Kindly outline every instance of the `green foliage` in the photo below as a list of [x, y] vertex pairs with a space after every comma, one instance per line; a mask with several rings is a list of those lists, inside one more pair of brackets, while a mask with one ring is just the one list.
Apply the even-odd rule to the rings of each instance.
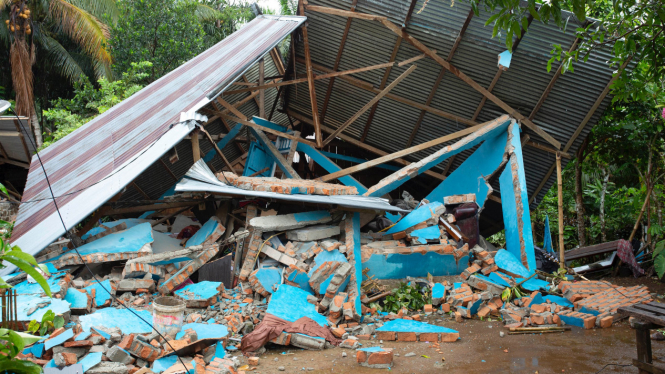
[[655, 249], [651, 256], [654, 260], [654, 269], [657, 273], [658, 277], [662, 279], [665, 274], [665, 239], [657, 244]]
[[53, 311], [49, 310], [44, 314], [41, 323], [34, 320], [30, 322], [27, 331], [33, 334], [38, 332], [41, 337], [45, 335], [49, 332], [51, 332], [63, 326], [64, 326], [64, 318], [60, 315], [55, 315]]
[[197, 14], [202, 24], [205, 33], [204, 40], [205, 48], [209, 48], [231, 34], [236, 31], [244, 24], [252, 20], [255, 16], [250, 7], [250, 2], [241, 0], [236, 1], [216, 0], [199, 0], [197, 7]]
[[148, 80], [153, 81], [168, 73], [195, 56], [205, 49], [205, 33], [199, 19], [199, 15], [209, 18], [211, 12], [200, 12], [197, 2], [185, 0], [127, 0], [118, 3], [121, 16], [111, 30], [110, 46], [114, 59], [114, 70], [117, 74], [129, 70], [132, 63], [147, 61], [153, 63]]
[[391, 312], [396, 313], [403, 308], [406, 308], [412, 310], [420, 310], [426, 305], [431, 303], [431, 293], [427, 291], [423, 292], [416, 286], [410, 286], [406, 283], [401, 282], [399, 288], [393, 289], [393, 293], [385, 298], [383, 305], [373, 303], [372, 306], [377, 308], [377, 310], [389, 313]]
[[74, 98], [68, 99], [59, 99], [52, 101], [53, 108], [44, 111], [44, 117], [55, 126], [55, 131], [50, 134], [45, 134], [44, 143], [41, 149], [45, 148], [74, 131], [100, 114], [142, 89], [147, 83], [149, 74], [145, 72], [152, 67], [151, 62], [130, 63], [130, 69], [122, 74], [122, 80], [110, 81], [103, 77], [98, 81], [99, 89], [86, 79], [75, 84]]

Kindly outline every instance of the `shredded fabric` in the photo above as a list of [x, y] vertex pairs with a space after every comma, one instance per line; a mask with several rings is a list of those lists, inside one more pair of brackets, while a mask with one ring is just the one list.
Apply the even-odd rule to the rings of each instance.
[[639, 265], [636, 261], [631, 243], [626, 240], [621, 239], [618, 244], [617, 254], [622, 261], [630, 267], [632, 271], [635, 278], [639, 277], [640, 275], [644, 275], [644, 271]]
[[266, 314], [262, 322], [258, 325], [254, 331], [244, 336], [241, 341], [240, 350], [245, 354], [256, 351], [270, 341], [276, 338], [283, 332], [294, 333], [298, 333], [314, 337], [324, 338], [329, 342], [336, 346], [342, 342], [334, 336], [328, 327], [323, 327], [309, 317], [302, 317], [294, 322], [290, 322], [270, 314]]

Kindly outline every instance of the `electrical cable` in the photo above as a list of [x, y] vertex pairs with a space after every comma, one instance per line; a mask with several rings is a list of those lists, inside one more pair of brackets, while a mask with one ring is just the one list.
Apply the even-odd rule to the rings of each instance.
[[[79, 252], [76, 244], [71, 238], [58, 207], [48, 176], [37, 150], [35, 153], [42, 169], [55, 207], [62, 225], [65, 230], [65, 234], [68, 238], [73, 246], [73, 248], [76, 253], [85, 267], [102, 289], [108, 293], [114, 301], [129, 311], [152, 328], [175, 353], [175, 350], [164, 336], [150, 323], [144, 319], [112, 294], [101, 282], [95, 273], [93, 273]], [[11, 108], [8, 109], [17, 117], [18, 122], [24, 132], [28, 133], [22, 123], [22, 122], [16, 112]], [[176, 355], [186, 371], [188, 369], [180, 356], [176, 354]], [[36, 151], [37, 148], [31, 137], [27, 136], [33, 146]], [[157, 140], [146, 149], [142, 154], [155, 144], [161, 136]], [[162, 348], [164, 348], [163, 344], [159, 342]], [[173, 124], [168, 127], [172, 128]], [[100, 181], [95, 183], [96, 184], [102, 181]], [[88, 188], [93, 185], [86, 187]]]
[[624, 367], [635, 366], [632, 364], [619, 364], [609, 363], [604, 366], [598, 371], [594, 374], [598, 374], [603, 371], [606, 367], [611, 366], [615, 366]]

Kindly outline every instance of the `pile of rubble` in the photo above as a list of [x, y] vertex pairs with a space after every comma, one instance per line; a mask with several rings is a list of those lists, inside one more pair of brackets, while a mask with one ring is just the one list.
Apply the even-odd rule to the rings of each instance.
[[[570, 325], [586, 328], [609, 327], [616, 321], [617, 307], [652, 301], [645, 287], [624, 288], [601, 282], [569, 282], [537, 277], [506, 249], [496, 249], [478, 234], [475, 194], [445, 197], [444, 203], [404, 200], [414, 210], [403, 216], [390, 216], [395, 222], [379, 231], [377, 225], [388, 218], [331, 208], [278, 215], [253, 201], [234, 210], [225, 205], [202, 226], [180, 213], [170, 225], [144, 219], [127, 219], [105, 223], [91, 230], [81, 238], [86, 242], [77, 252], [66, 249], [62, 241], [48, 249], [39, 260], [49, 267], [52, 298], [46, 297], [39, 286], [16, 275], [10, 278], [19, 294], [18, 320], [27, 325], [32, 319], [40, 323], [49, 310], [64, 317], [66, 324], [22, 352], [19, 357], [50, 368], [80, 365], [83, 373], [174, 373], [195, 368], [196, 372], [236, 373], [241, 361], [230, 353], [241, 350], [255, 366], [267, 343], [317, 350], [337, 346], [356, 350], [358, 364], [378, 368], [391, 367], [393, 351], [376, 345], [379, 341], [426, 342], [454, 342], [460, 338], [458, 331], [423, 321], [430, 315], [448, 316], [452, 320], [492, 317], [502, 318], [508, 328], [517, 329], [529, 326]], [[421, 310], [380, 311], [380, 304], [392, 292], [381, 286], [381, 280], [408, 278], [414, 283], [425, 287], [426, 298], [432, 301]], [[186, 308], [176, 332], [153, 330], [161, 326], [156, 310], [156, 299], [168, 294], [184, 302]], [[345, 194], [353, 191], [333, 190], [310, 180], [305, 188], [295, 191], [293, 181], [287, 190], [284, 180], [265, 180], [261, 184], [272, 183], [272, 191], [282, 193]], [[83, 265], [106, 266], [111, 270], [99, 279], [82, 277]], [[459, 282], [434, 282], [430, 276], [459, 275]], [[244, 188], [256, 188], [254, 183], [235, 176], [233, 182]], [[505, 295], [507, 289], [528, 290], [528, 296]]]

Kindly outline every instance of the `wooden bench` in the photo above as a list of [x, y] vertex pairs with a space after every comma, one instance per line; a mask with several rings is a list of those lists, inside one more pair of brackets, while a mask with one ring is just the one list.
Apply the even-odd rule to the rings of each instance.
[[565, 261], [573, 260], [583, 258], [589, 257], [600, 254], [609, 253], [617, 250], [618, 248], [619, 240], [615, 240], [617, 241], [608, 242], [586, 247], [582, 247], [565, 252]]
[[665, 369], [660, 368], [653, 365], [650, 334], [650, 330], [659, 328], [665, 326], [665, 305], [654, 302], [646, 304], [636, 304], [629, 307], [622, 307], [617, 310], [618, 314], [627, 317], [634, 317], [636, 320], [631, 321], [631, 326], [636, 332], [637, 359], [633, 359], [633, 365], [639, 369], [639, 373], [665, 374]]

